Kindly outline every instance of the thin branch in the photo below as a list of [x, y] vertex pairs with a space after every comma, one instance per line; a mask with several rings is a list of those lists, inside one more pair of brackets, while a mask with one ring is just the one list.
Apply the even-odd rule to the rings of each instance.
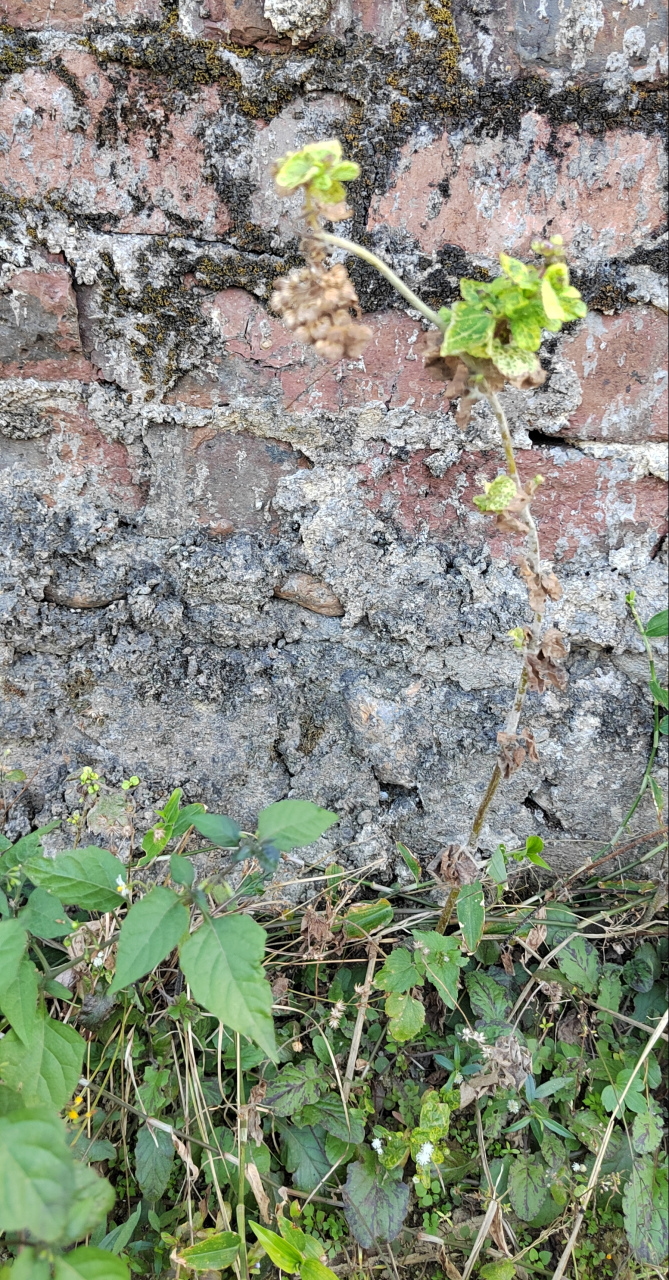
[[369, 250], [358, 244], [345, 238], [318, 230], [314, 235], [314, 239], [341, 248], [365, 261], [383, 275], [414, 309], [418, 310], [424, 317], [444, 333], [449, 322], [443, 319], [423, 302], [392, 270], [385, 262]]

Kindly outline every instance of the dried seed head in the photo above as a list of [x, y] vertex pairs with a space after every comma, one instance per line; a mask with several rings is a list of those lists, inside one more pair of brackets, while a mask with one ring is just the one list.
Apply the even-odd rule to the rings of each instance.
[[289, 275], [276, 281], [269, 304], [299, 340], [314, 347], [318, 355], [333, 362], [345, 357], [357, 359], [372, 336], [372, 330], [358, 323], [351, 315], [351, 309], [358, 311], [358, 296], [343, 264], [336, 264], [328, 269], [311, 255], [310, 266], [291, 271]]

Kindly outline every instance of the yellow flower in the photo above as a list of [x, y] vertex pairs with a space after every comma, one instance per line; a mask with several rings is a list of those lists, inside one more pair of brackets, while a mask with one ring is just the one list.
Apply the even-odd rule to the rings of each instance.
[[79, 1095], [75, 1098], [74, 1103], [75, 1106], [80, 1106], [83, 1102], [84, 1101], [83, 1096]]
[[67, 1116], [71, 1121], [75, 1121], [79, 1119], [78, 1112], [73, 1109], [67, 1112]]

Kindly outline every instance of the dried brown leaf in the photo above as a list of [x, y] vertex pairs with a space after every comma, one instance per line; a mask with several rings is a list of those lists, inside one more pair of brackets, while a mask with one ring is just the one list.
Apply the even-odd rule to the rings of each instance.
[[264, 1189], [259, 1171], [256, 1165], [252, 1162], [246, 1162], [245, 1169], [246, 1177], [250, 1185], [257, 1203], [262, 1220], [266, 1223], [270, 1223], [270, 1208], [269, 1199]]
[[561, 633], [555, 628], [549, 628], [543, 635], [539, 649], [540, 655], [555, 662], [563, 661], [567, 654], [567, 648]]

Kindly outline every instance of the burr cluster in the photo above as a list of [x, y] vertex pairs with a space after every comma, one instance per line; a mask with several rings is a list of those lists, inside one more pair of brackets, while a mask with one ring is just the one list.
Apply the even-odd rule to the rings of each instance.
[[359, 323], [351, 315], [352, 310], [358, 315], [358, 296], [344, 265], [337, 264], [328, 269], [320, 263], [312, 263], [308, 266], [291, 271], [287, 276], [276, 281], [270, 304], [273, 309], [300, 341], [313, 346], [317, 354], [328, 360], [337, 361], [343, 357], [357, 359], [372, 336], [371, 329]]

